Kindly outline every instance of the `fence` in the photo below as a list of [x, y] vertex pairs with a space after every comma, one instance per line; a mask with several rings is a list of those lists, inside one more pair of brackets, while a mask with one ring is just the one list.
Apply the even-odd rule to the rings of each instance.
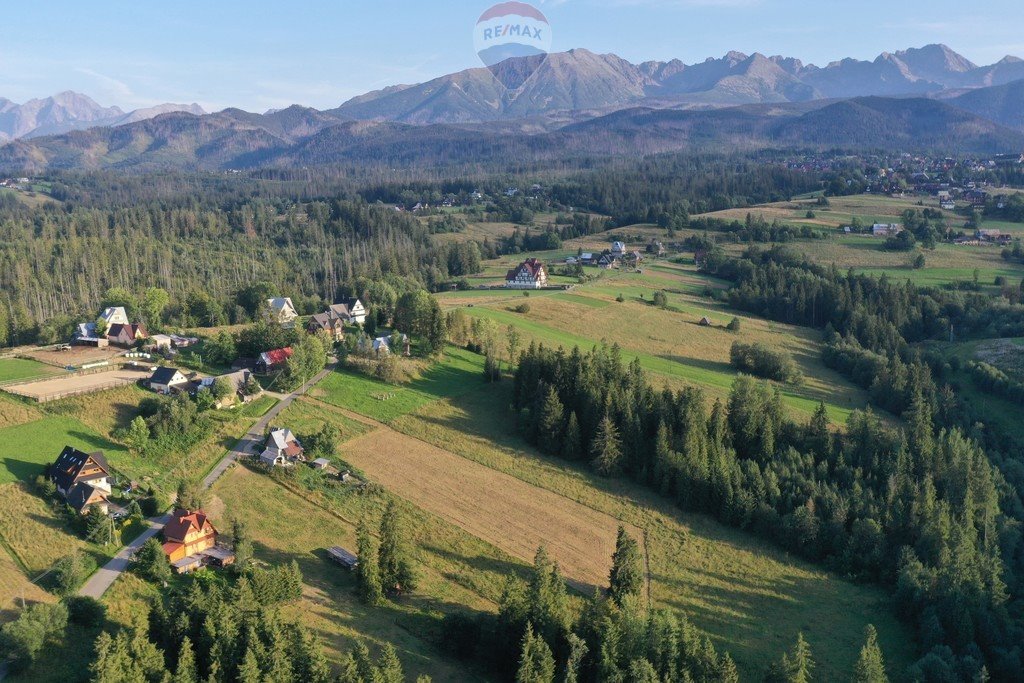
[[133, 384], [138, 381], [137, 379], [125, 378], [114, 380], [97, 385], [43, 395], [32, 397], [39, 403], [44, 403], [80, 395], [92, 393], [115, 387]]

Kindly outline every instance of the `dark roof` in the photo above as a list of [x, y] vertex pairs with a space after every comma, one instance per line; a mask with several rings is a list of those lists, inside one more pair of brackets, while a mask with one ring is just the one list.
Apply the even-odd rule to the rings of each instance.
[[358, 556], [351, 552], [339, 546], [333, 546], [327, 550], [328, 553], [332, 558], [345, 566], [352, 568], [358, 565]]
[[[68, 491], [77, 481], [86, 481], [104, 476], [109, 476], [110, 470], [109, 465], [101, 451], [90, 454], [85, 453], [71, 446], [66, 446], [50, 468], [50, 475], [53, 482], [61, 489]], [[80, 479], [80, 473], [90, 459], [106, 473], [102, 475], [91, 475]]]
[[151, 383], [163, 384], [166, 385], [170, 383], [178, 371], [175, 367], [165, 367], [158, 367], [154, 372], [150, 379]]
[[110, 325], [107, 331], [107, 337], [120, 338], [123, 336], [128, 339], [135, 339], [135, 334], [131, 325], [127, 324], [115, 323]]
[[82, 482], [75, 485], [68, 493], [66, 497], [66, 502], [74, 509], [79, 512], [82, 512], [92, 497], [98, 490], [87, 482]]

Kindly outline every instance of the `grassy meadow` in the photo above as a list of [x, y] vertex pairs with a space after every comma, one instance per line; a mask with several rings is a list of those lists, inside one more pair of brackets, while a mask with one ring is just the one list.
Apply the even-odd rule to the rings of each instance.
[[[438, 295], [445, 308], [462, 308], [467, 315], [494, 321], [501, 329], [511, 325], [519, 329], [525, 340], [558, 347], [589, 349], [601, 341], [620, 344], [626, 361], [636, 357], [655, 383], [677, 388], [687, 384], [700, 385], [711, 399], [726, 397], [738, 373], [729, 365], [729, 349], [734, 341], [759, 341], [792, 354], [806, 377], [802, 386], [781, 385], [785, 403], [797, 415], [806, 419], [823, 400], [834, 423], [844, 423], [851, 410], [865, 406], [867, 394], [824, 366], [820, 359], [819, 334], [811, 329], [775, 323], [734, 311], [700, 294], [706, 286], [720, 287], [722, 282], [705, 278], [692, 267], [661, 261], [657, 270], [646, 268], [642, 274], [606, 270], [599, 279], [577, 286], [569, 292], [533, 292], [529, 297], [505, 291], [451, 292]], [[662, 310], [652, 304], [654, 291], [667, 291], [668, 307]], [[724, 328], [736, 316], [742, 321], [738, 334]], [[528, 301], [529, 313], [513, 312], [515, 306]], [[714, 323], [709, 328], [697, 324], [705, 315]]]
[[62, 371], [57, 368], [34, 360], [18, 358], [5, 358], [0, 360], [0, 383], [11, 382], [39, 378], [57, 374]]

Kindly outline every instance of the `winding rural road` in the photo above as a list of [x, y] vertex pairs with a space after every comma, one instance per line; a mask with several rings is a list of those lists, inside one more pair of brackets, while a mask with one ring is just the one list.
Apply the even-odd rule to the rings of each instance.
[[[209, 473], [202, 481], [202, 488], [209, 489], [238, 458], [251, 455], [255, 445], [262, 443], [264, 431], [272, 421], [293, 402], [295, 398], [303, 394], [334, 370], [337, 362], [333, 361], [327, 367], [293, 392], [282, 397], [280, 401], [262, 416], [238, 441], [233, 448]], [[145, 542], [156, 535], [170, 519], [170, 513], [146, 520], [148, 528], [126, 546], [104, 566], [95, 572], [79, 590], [77, 594], [100, 599], [113, 584], [117, 577], [129, 567], [131, 558], [142, 546]]]

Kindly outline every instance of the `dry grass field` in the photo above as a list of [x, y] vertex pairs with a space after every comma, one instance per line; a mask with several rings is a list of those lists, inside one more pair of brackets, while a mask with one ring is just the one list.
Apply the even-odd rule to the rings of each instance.
[[[430, 491], [404, 493], [399, 488], [406, 477], [418, 477], [423, 455], [409, 455], [416, 449], [448, 463], [454, 455], [502, 473], [562, 499], [558, 507], [581, 506], [634, 528], [647, 530], [653, 599], [658, 606], [681, 610], [716, 641], [716, 646], [730, 650], [745, 678], [758, 678], [769, 661], [776, 658], [802, 630], [814, 649], [822, 681], [849, 677], [867, 622], [876, 625], [888, 660], [901, 669], [913, 658], [912, 639], [895, 618], [884, 591], [845, 582], [743, 533], [700, 515], [682, 513], [670, 503], [644, 488], [624, 480], [596, 478], [585, 469], [538, 455], [519, 438], [505, 408], [509, 399], [508, 384], [443, 401], [437, 401], [396, 420], [390, 426], [436, 447], [446, 454], [440, 457], [435, 449], [408, 447], [386, 452], [380, 458], [371, 453], [364, 461], [391, 463], [379, 471], [384, 480], [394, 482], [399, 494], [425, 498]], [[462, 514], [462, 498], [473, 497], [469, 489], [475, 479], [464, 479], [452, 509], [438, 513], [453, 518]], [[518, 527], [504, 519], [489, 524], [501, 525], [505, 534]], [[518, 488], [527, 496], [520, 504], [529, 507], [531, 488]], [[467, 465], [445, 465], [461, 476]], [[549, 541], [549, 549], [557, 554], [557, 542]]]
[[29, 492], [24, 484], [5, 484], [0, 487], [0, 537], [9, 550], [15, 554], [22, 565], [34, 575], [46, 570], [59, 558], [77, 551], [88, 550], [87, 544], [67, 531], [62, 522], [43, 500]]
[[28, 604], [39, 602], [49, 602], [56, 601], [55, 597], [36, 585], [31, 583], [29, 579], [16, 563], [12, 556], [4, 548], [0, 547], [0, 625], [16, 618], [20, 610], [22, 598]]
[[21, 424], [35, 420], [41, 416], [39, 410], [35, 406], [31, 406], [16, 399], [7, 397], [0, 393], [0, 429]]
[[[287, 608], [286, 615], [302, 620], [324, 640], [330, 660], [337, 662], [358, 640], [372, 645], [393, 642], [410, 679], [426, 673], [436, 681], [476, 680], [461, 666], [446, 659], [436, 647], [441, 616], [457, 607], [488, 611], [493, 610], [511, 559], [456, 529], [406, 506], [405, 515], [419, 559], [420, 585], [414, 594], [382, 607], [368, 609], [356, 597], [354, 576], [326, 558], [325, 548], [334, 545], [355, 549], [355, 524], [363, 514], [374, 524], [385, 502], [381, 496], [354, 495], [335, 505], [312, 493], [291, 491], [266, 475], [237, 466], [215, 485], [209, 510], [215, 522], [226, 528], [228, 519], [237, 517], [247, 524], [255, 542], [257, 559], [273, 564], [297, 560], [304, 575], [304, 595], [299, 604]], [[487, 591], [476, 587], [478, 582], [486, 582]]]
[[[344, 458], [362, 470], [374, 481], [423, 509], [437, 515], [525, 562], [530, 562], [539, 546], [544, 545], [559, 563], [565, 576], [587, 594], [606, 584], [619, 521], [608, 515], [546, 490], [382, 426], [344, 445]], [[637, 529], [629, 529], [638, 537]]]

